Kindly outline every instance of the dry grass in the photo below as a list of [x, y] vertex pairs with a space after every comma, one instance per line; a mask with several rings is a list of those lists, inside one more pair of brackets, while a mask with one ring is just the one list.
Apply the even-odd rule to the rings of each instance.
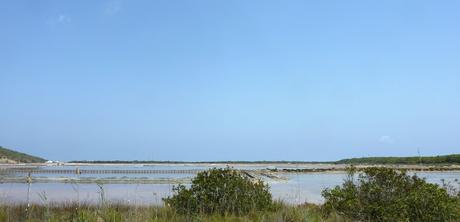
[[47, 205], [31, 205], [28, 212], [26, 204], [16, 205], [0, 205], [0, 222], [37, 221], [46, 221], [50, 222], [59, 221], [82, 222], [119, 222], [123, 221], [136, 222], [186, 221], [207, 221], [211, 222], [224, 221], [286, 221], [344, 221], [338, 217], [333, 215], [327, 220], [322, 219], [319, 206], [315, 205], [311, 205], [289, 206], [278, 202], [276, 209], [271, 211], [251, 212], [245, 215], [220, 215], [216, 214], [210, 215], [201, 214], [195, 215], [181, 215], [177, 213], [172, 209], [168, 207], [127, 205], [114, 203], [109, 203], [103, 206], [84, 204], [71, 203], [63, 204], [52, 203]]

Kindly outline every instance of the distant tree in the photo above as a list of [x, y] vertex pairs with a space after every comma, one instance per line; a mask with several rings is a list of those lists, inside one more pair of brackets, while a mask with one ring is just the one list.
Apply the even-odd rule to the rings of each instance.
[[421, 164], [460, 164], [460, 154], [453, 154], [449, 155], [439, 156], [415, 157], [371, 157], [357, 158], [345, 159], [337, 161], [336, 163], [353, 164]]

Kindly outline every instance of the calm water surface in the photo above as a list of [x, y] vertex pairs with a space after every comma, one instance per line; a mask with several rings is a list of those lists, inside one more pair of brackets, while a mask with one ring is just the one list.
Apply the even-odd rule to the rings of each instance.
[[[306, 202], [318, 203], [322, 203], [321, 191], [326, 188], [331, 188], [342, 183], [346, 175], [344, 172], [323, 172], [319, 173], [278, 173], [285, 180], [275, 180], [267, 178], [263, 178], [270, 186], [274, 198], [279, 199], [292, 204], [298, 204]], [[35, 203], [79, 201], [96, 204], [100, 198], [100, 188], [96, 183], [74, 184], [66, 183], [52, 182], [50, 183], [32, 183], [30, 189], [30, 201]], [[104, 184], [103, 187], [105, 195], [108, 200], [134, 204], [162, 204], [162, 198], [172, 195], [171, 189], [176, 184], [170, 183], [165, 184]], [[27, 196], [28, 184], [24, 183], [3, 183], [0, 176], [0, 201], [9, 203], [13, 202], [17, 203], [26, 202]], [[95, 174], [93, 175], [83, 175], [80, 177], [95, 178], [121, 178], [178, 179], [190, 179], [195, 175], [183, 174], [148, 174], [144, 175], [134, 174], [129, 175], [111, 174]], [[110, 169], [114, 168], [125, 169], [206, 169], [214, 167], [223, 167], [219, 165], [211, 165], [205, 166], [199, 165], [188, 165], [184, 164], [179, 166], [164, 165], [134, 166], [97, 166], [98, 169]], [[460, 179], [460, 171], [450, 171], [448, 172], [417, 172], [417, 175], [426, 178], [428, 182], [440, 184], [443, 179], [448, 182], [453, 182]], [[284, 166], [261, 165], [251, 166], [239, 165], [238, 169], [255, 169], [278, 168], [287, 168]], [[38, 174], [31, 176], [44, 178], [49, 177], [62, 177], [64, 178], [75, 177], [75, 175], [55, 175]], [[59, 166], [58, 169], [75, 169], [75, 166]], [[80, 169], [95, 169], [95, 166], [80, 166]], [[7, 175], [20, 177], [25, 175]], [[54, 169], [56, 166], [51, 167], [44, 167]], [[294, 164], [291, 168], [297, 168]]]

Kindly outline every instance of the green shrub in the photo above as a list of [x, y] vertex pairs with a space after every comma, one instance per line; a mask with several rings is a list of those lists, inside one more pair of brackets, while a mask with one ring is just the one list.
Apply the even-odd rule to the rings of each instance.
[[186, 188], [183, 184], [172, 188], [175, 193], [172, 197], [163, 199], [165, 203], [176, 210], [179, 214], [192, 214], [199, 213], [212, 214], [214, 213], [225, 214], [229, 213], [234, 214], [243, 214], [252, 211], [264, 210], [269, 209], [272, 205], [272, 197], [268, 186], [259, 180], [253, 181], [239, 171], [228, 168], [222, 169], [218, 169], [214, 168], [197, 174], [197, 175], [192, 181], [191, 188]]
[[460, 221], [460, 218], [457, 198], [449, 194], [446, 189], [442, 188], [435, 184], [427, 183], [423, 178], [407, 175], [405, 171], [398, 171], [387, 168], [372, 167], [360, 170], [357, 178], [355, 178], [356, 171], [353, 167], [348, 170], [349, 175], [342, 186], [338, 186], [332, 189], [327, 189], [322, 192], [325, 202], [323, 206], [326, 214], [333, 212], [337, 213], [349, 219], [360, 221]]

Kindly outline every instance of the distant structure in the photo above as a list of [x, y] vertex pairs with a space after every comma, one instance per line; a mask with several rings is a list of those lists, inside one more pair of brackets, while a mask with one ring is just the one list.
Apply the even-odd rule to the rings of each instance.
[[64, 163], [60, 161], [55, 161], [49, 160], [45, 162], [48, 166], [55, 166], [64, 165]]

